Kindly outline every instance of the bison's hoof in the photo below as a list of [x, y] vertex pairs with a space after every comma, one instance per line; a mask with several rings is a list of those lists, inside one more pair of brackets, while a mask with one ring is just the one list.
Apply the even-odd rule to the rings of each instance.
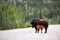
[[43, 32], [46, 33], [48, 32]]

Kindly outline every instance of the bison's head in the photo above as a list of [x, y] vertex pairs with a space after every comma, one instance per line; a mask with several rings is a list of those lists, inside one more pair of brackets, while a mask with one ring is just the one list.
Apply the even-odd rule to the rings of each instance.
[[32, 27], [33, 29], [36, 25], [36, 22], [32, 21], [31, 22]]
[[39, 19], [37, 18], [33, 18], [35, 19], [32, 19], [31, 23], [32, 27], [37, 27], [35, 26], [39, 23]]

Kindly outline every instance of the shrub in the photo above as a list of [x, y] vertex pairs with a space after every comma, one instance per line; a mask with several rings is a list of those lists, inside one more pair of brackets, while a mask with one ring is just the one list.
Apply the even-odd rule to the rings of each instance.
[[25, 21], [24, 27], [30, 27], [30, 25], [31, 25], [29, 21], [27, 21], [26, 23]]

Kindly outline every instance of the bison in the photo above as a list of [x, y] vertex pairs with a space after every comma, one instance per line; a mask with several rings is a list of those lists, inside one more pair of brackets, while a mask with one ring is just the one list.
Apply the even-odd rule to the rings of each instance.
[[36, 27], [37, 29], [35, 33], [38, 32], [39, 33], [40, 28], [41, 30], [41, 34], [42, 32], [42, 31], [44, 28], [44, 26], [42, 25], [37, 25]]
[[[47, 33], [47, 29], [48, 29], [48, 22], [46, 20], [43, 19], [34, 18], [34, 19], [32, 19], [31, 24], [33, 28], [35, 28], [36, 31], [35, 32], [37, 32], [38, 31], [39, 34], [39, 30], [40, 28], [39, 27], [41, 27], [41, 29], [43, 29], [43, 27], [45, 28], [45, 33]], [[42, 31], [42, 30], [41, 31]]]

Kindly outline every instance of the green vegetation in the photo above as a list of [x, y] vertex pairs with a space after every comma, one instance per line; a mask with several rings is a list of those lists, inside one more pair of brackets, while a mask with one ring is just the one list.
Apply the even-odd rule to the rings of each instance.
[[8, 29], [21, 28], [30, 27], [31, 24], [30, 23], [31, 19], [36, 18], [44, 19], [48, 20], [49, 24], [60, 24], [60, 0], [52, 0], [54, 1], [50, 0], [0, 0], [0, 29], [3, 30]]

